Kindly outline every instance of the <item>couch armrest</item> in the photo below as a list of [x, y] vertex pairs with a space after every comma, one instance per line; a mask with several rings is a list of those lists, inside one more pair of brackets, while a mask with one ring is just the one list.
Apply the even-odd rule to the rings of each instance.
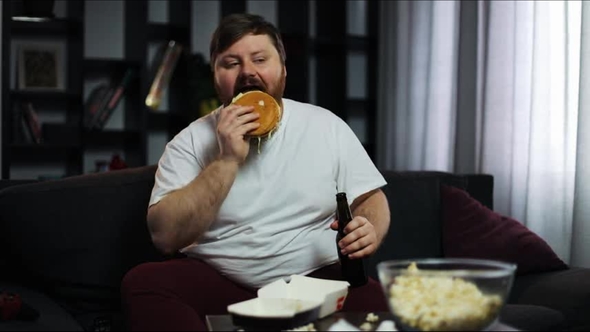
[[516, 277], [510, 298], [508, 303], [517, 304], [526, 304], [539, 305], [555, 309], [561, 311], [566, 317], [567, 322], [571, 325], [565, 328], [583, 329], [587, 330], [590, 326], [590, 318], [587, 314], [590, 310], [590, 269], [577, 267], [573, 267], [566, 270], [525, 275]]

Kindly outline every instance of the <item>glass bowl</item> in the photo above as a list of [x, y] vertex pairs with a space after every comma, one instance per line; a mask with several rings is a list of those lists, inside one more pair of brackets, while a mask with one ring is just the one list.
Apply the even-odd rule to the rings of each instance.
[[516, 265], [498, 261], [476, 259], [438, 258], [432, 259], [398, 260], [380, 262], [377, 266], [378, 276], [395, 322], [400, 329], [408, 331], [434, 331], [486, 330], [494, 324], [511, 291]]

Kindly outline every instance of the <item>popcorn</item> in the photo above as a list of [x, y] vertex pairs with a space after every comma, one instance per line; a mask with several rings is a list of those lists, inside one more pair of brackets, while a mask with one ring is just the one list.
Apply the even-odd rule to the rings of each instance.
[[368, 331], [372, 330], [373, 326], [370, 322], [365, 322], [359, 326], [360, 330], [367, 331]]
[[373, 313], [372, 312], [368, 314], [365, 320], [368, 322], [373, 323], [377, 322], [379, 319], [379, 317]]
[[397, 277], [394, 283], [390, 285], [389, 291], [390, 303], [403, 323], [409, 326], [423, 331], [440, 330], [455, 330], [464, 329], [473, 330], [480, 329], [482, 324], [492, 319], [500, 308], [503, 300], [497, 295], [486, 295], [481, 292], [474, 283], [458, 278], [443, 276], [429, 276], [419, 275], [416, 265], [412, 263], [408, 268], [409, 274]]

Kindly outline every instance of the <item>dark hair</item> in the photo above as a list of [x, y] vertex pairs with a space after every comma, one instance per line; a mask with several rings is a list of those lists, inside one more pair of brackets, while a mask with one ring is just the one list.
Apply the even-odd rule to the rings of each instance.
[[237, 14], [231, 14], [223, 18], [212, 36], [210, 47], [210, 61], [213, 68], [216, 57], [230, 47], [241, 38], [248, 34], [260, 35], [264, 34], [268, 35], [278, 52], [280, 57], [281, 63], [285, 65], [286, 56], [281, 36], [279, 30], [271, 23], [265, 20], [262, 16], [245, 13], [239, 13]]

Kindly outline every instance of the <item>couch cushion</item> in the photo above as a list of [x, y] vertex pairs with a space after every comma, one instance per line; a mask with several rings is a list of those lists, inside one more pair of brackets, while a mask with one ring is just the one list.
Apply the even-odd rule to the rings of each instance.
[[17, 186], [0, 191], [0, 255], [5, 257], [10, 267], [6, 272], [15, 272], [12, 277], [25, 285], [34, 284], [57, 301], [76, 317], [81, 317], [89, 313], [106, 313], [120, 308], [120, 280], [129, 269], [142, 262], [161, 259], [150, 238], [146, 222], [147, 206], [154, 179], [155, 165], [137, 168], [78, 176], [57, 180]]
[[464, 187], [467, 183], [463, 177], [454, 176], [449, 173], [430, 171], [419, 172], [415, 171], [400, 172], [394, 171], [381, 171], [388, 184], [383, 189], [388, 200], [391, 219], [389, 230], [384, 239], [378, 251], [367, 259], [367, 272], [369, 276], [377, 279], [376, 266], [379, 262], [387, 260], [432, 257], [442, 257], [442, 234], [440, 218], [440, 196], [439, 189], [442, 182]]
[[499, 214], [484, 206], [463, 190], [449, 186], [443, 185], [441, 189], [441, 194], [443, 218], [443, 240], [444, 256], [449, 257], [484, 258], [506, 261], [518, 264], [517, 274], [521, 275], [538, 272], [566, 269], [566, 265], [554, 252], [544, 240], [516, 220]]
[[565, 317], [561, 312], [547, 307], [532, 305], [524, 305], [506, 304], [500, 314], [500, 321], [518, 330], [527, 331], [556, 331], [561, 329], [565, 323]]
[[577, 267], [572, 267], [566, 270], [554, 271], [527, 275], [516, 278], [514, 284], [509, 301], [510, 303], [521, 304], [525, 303], [548, 307], [562, 312], [565, 316], [568, 325], [563, 328], [583, 331], [590, 330], [590, 289], [590, 269]]

